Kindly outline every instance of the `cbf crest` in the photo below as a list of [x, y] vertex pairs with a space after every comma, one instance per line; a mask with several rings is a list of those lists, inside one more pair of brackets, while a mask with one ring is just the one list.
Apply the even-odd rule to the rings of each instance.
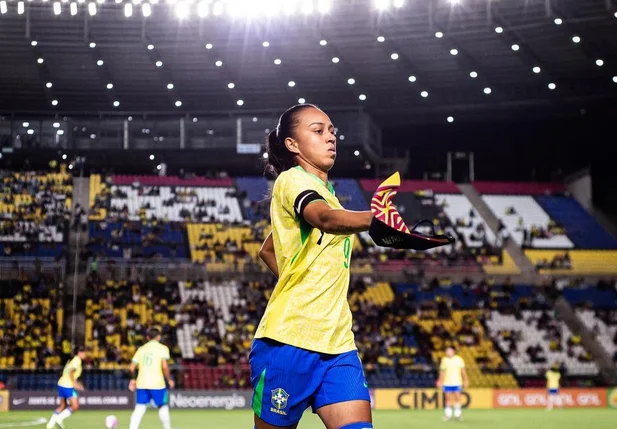
[[273, 407], [274, 408], [270, 410], [279, 414], [286, 415], [288, 414], [283, 410], [287, 407], [289, 395], [283, 388], [278, 388], [271, 391], [272, 396], [271, 397], [271, 402]]

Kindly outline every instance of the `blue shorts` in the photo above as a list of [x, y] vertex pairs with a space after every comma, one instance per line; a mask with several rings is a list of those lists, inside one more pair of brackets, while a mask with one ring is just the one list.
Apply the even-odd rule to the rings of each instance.
[[160, 389], [141, 389], [137, 388], [136, 391], [136, 404], [145, 405], [149, 404], [152, 400], [156, 406], [160, 408], [160, 407], [168, 404], [168, 392], [166, 388]]
[[460, 393], [462, 390], [461, 386], [459, 384], [458, 386], [454, 385], [455, 386], [443, 386], [443, 392], [446, 393]]
[[559, 394], [559, 389], [557, 388], [555, 389], [548, 389], [548, 394], [551, 395], [555, 395]]
[[266, 423], [276, 426], [290, 426], [299, 422], [304, 412], [308, 407], [312, 407], [313, 412], [326, 405], [355, 400], [364, 400], [370, 402], [368, 386], [357, 351], [352, 351], [337, 355], [323, 354], [280, 343], [266, 338], [260, 338], [253, 341], [249, 358], [251, 367], [251, 382], [254, 390], [252, 405], [255, 414]]
[[61, 398], [66, 399], [70, 399], [75, 397], [79, 397], [77, 392], [74, 388], [70, 388], [59, 386], [57, 386], [58, 392], [58, 397]]

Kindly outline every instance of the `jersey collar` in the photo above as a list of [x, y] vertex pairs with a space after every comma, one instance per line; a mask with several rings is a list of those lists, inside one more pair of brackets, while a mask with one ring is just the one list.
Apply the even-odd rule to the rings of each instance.
[[333, 195], [335, 195], [335, 191], [331, 183], [330, 182], [326, 183], [321, 179], [317, 176], [313, 174], [308, 172], [299, 165], [298, 164], [295, 168], [298, 170], [303, 172], [311, 177], [322, 185], [327, 188], [329, 192]]

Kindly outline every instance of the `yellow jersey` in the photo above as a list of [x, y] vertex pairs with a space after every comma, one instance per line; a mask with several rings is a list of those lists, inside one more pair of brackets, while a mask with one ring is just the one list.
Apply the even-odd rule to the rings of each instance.
[[74, 384], [71, 380], [70, 375], [71, 371], [74, 369], [73, 380], [77, 380], [81, 376], [82, 372], [82, 359], [78, 356], [74, 356], [65, 366], [62, 375], [59, 379], [57, 385], [61, 387], [68, 388], [75, 388]]
[[162, 362], [170, 359], [170, 353], [168, 347], [155, 340], [152, 340], [138, 348], [131, 361], [138, 366], [138, 375], [135, 386], [139, 389], [144, 389], [157, 390], [166, 388], [165, 380], [162, 368]]
[[445, 372], [443, 380], [443, 386], [462, 386], [463, 382], [462, 375], [462, 371], [465, 367], [465, 363], [461, 357], [457, 355], [450, 357], [444, 356], [441, 361], [440, 367], [440, 371]]
[[356, 349], [352, 327], [352, 317], [347, 298], [350, 276], [349, 268], [354, 236], [325, 234], [312, 226], [298, 216], [299, 205], [306, 191], [314, 191], [333, 209], [343, 209], [330, 183], [326, 183], [298, 166], [279, 174], [272, 189], [271, 214], [272, 232], [279, 277], [254, 338], [266, 337], [290, 345], [312, 351], [330, 354], [339, 354]]
[[560, 386], [560, 380], [561, 376], [560, 372], [551, 370], [550, 370], [546, 372], [545, 376], [547, 380], [547, 389], [558, 389]]

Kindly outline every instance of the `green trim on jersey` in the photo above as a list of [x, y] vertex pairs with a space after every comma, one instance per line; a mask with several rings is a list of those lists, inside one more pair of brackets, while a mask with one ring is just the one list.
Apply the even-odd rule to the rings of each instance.
[[261, 418], [262, 414], [263, 402], [263, 393], [265, 382], [266, 369], [264, 369], [261, 374], [257, 385], [254, 392], [253, 399], [253, 411], [257, 417]]
[[335, 191], [331, 183], [330, 182], [326, 183], [320, 178], [317, 176], [304, 170], [300, 165], [299, 165], [295, 167], [295, 168], [301, 171], [310, 176], [316, 180], [325, 187], [327, 188], [329, 192], [333, 195], [335, 195]]

